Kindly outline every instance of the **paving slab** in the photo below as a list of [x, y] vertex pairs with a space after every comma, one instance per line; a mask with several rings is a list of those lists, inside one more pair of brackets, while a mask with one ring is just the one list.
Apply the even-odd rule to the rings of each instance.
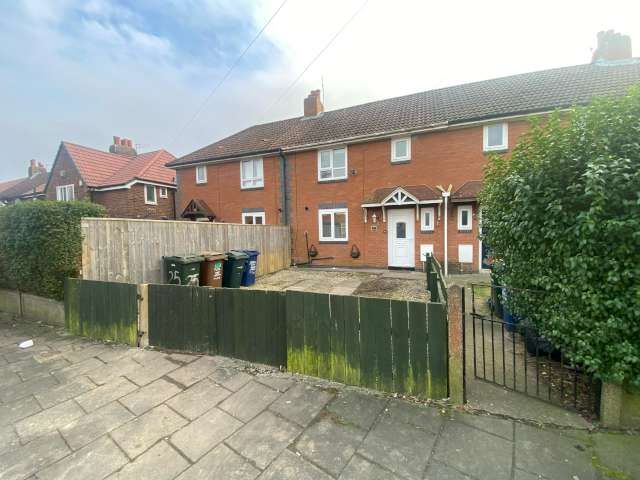
[[127, 454], [132, 459], [138, 456], [162, 438], [167, 437], [185, 425], [187, 421], [165, 405], [161, 405], [130, 422], [125, 424], [111, 432], [111, 436], [117, 443]]
[[59, 431], [72, 449], [76, 450], [82, 447], [106, 433], [133, 419], [134, 415], [119, 403], [115, 401], [79, 418], [59, 429]]
[[509, 479], [511, 474], [513, 460], [513, 442], [455, 421], [447, 421], [435, 450], [434, 459], [451, 466], [460, 471], [479, 478], [491, 478], [496, 480]]
[[248, 460], [232, 451], [231, 449], [224, 445], [220, 445], [204, 456], [196, 463], [178, 477], [177, 480], [208, 480], [212, 479], [237, 480], [254, 480], [261, 472], [250, 464]]
[[46, 391], [60, 384], [54, 377], [50, 376], [45, 378], [36, 378], [24, 382], [11, 385], [11, 388], [0, 389], [0, 400], [4, 403], [8, 403], [35, 394]]
[[29, 441], [36, 437], [49, 433], [58, 429], [84, 415], [84, 411], [72, 399], [65, 402], [26, 418], [20, 421], [16, 425], [16, 430], [22, 441], [25, 442]]
[[[608, 472], [619, 477], [626, 475], [631, 478], [640, 479], [640, 436], [636, 435], [625, 435], [617, 433], [597, 433], [589, 436], [594, 446], [594, 451], [595, 457], [593, 460], [599, 470], [604, 473]], [[634, 454], [629, 455], [629, 452], [637, 452]]]
[[472, 477], [466, 475], [460, 472], [449, 466], [439, 463], [432, 463], [428, 468], [426, 473], [425, 480], [473, 480]]
[[517, 423], [515, 435], [515, 451], [516, 467], [527, 472], [544, 476], [550, 478], [567, 478], [572, 479], [575, 475], [581, 480], [590, 480], [598, 478], [597, 472], [593, 466], [589, 444], [576, 438], [574, 432], [568, 431], [548, 430]]
[[[156, 362], [160, 360], [166, 360], [167, 354], [163, 352], [159, 351], [144, 349], [136, 349], [132, 355], [131, 358], [143, 365], [152, 365]], [[180, 367], [177, 364], [176, 367]]]
[[138, 388], [135, 384], [124, 378], [118, 378], [110, 383], [100, 386], [77, 397], [75, 399], [86, 412], [91, 412], [109, 403], [130, 393]]
[[14, 427], [11, 425], [6, 425], [0, 428], [0, 455], [20, 447], [20, 443], [19, 438], [15, 431]]
[[170, 398], [182, 391], [176, 384], [167, 381], [163, 379], [159, 379], [121, 398], [120, 402], [135, 414], [140, 415]]
[[234, 392], [242, 388], [247, 383], [253, 379], [252, 376], [244, 372], [240, 372], [233, 368], [223, 366], [216, 369], [209, 377], [216, 383]]
[[167, 357], [177, 362], [184, 364], [190, 363], [202, 357], [201, 356], [188, 354], [174, 353], [172, 353]]
[[34, 365], [24, 368], [17, 372], [20, 377], [23, 381], [38, 377], [44, 377], [48, 376], [55, 371], [69, 366], [70, 364], [65, 358], [59, 358], [42, 363], [36, 362]]
[[365, 430], [369, 430], [379, 414], [385, 407], [388, 401], [386, 398], [378, 397], [368, 392], [362, 392], [348, 389], [340, 392], [333, 401], [327, 405], [327, 410], [338, 415], [340, 419], [344, 422], [352, 424]]
[[266, 374], [262, 375], [256, 375], [253, 379], [281, 393], [287, 391], [294, 383], [294, 382], [290, 375]]
[[438, 433], [439, 430], [446, 417], [446, 413], [443, 413], [441, 409], [437, 407], [392, 399], [388, 403], [387, 408], [382, 415], [396, 421], [407, 423], [419, 427], [423, 428], [433, 433]]
[[96, 387], [94, 383], [86, 377], [76, 377], [73, 381], [56, 386], [46, 391], [35, 394], [35, 397], [43, 408], [46, 409], [75, 397]]
[[298, 440], [295, 447], [303, 456], [318, 465], [322, 465], [332, 475], [337, 476], [344, 468], [362, 442], [366, 432], [352, 425], [338, 423], [337, 419], [327, 415], [319, 421], [308, 427]]
[[218, 365], [217, 361], [212, 357], [207, 357], [203, 356], [192, 362], [171, 372], [167, 376], [186, 387], [188, 387], [211, 374], [216, 369]]
[[272, 389], [264, 385], [257, 382], [251, 381], [235, 393], [230, 396], [220, 404], [220, 408], [230, 414], [244, 422], [248, 422], [278, 398], [280, 394]]
[[[173, 362], [161, 357], [153, 359], [153, 362], [143, 365], [143, 367], [129, 372], [125, 375], [128, 379], [140, 386], [146, 385], [181, 367]], [[135, 356], [131, 357], [136, 361], [140, 361]], [[158, 353], [156, 352], [148, 352], [151, 353]]]
[[57, 432], [41, 437], [17, 449], [8, 451], [0, 456], [0, 477], [3, 480], [21, 480], [28, 477], [44, 467], [53, 463], [62, 458], [70, 453], [69, 449], [62, 438]]
[[481, 415], [458, 412], [453, 412], [452, 419], [458, 422], [460, 422], [499, 436], [512, 442], [514, 438], [514, 425], [512, 420], [502, 419], [494, 416], [479, 414]]
[[171, 440], [172, 444], [174, 445], [193, 462], [197, 461], [199, 458], [212, 449], [239, 429], [244, 424], [218, 408], [214, 408], [172, 435]]
[[400, 421], [383, 418], [374, 426], [365, 439], [358, 452], [369, 460], [376, 463], [401, 476], [411, 479], [421, 479], [428, 461], [428, 457], [436, 438], [435, 434], [425, 429]]
[[334, 394], [303, 383], [299, 383], [291, 388], [269, 407], [271, 410], [296, 423], [302, 426], [306, 426], [315, 418], [328, 402], [333, 399]]
[[41, 408], [35, 397], [31, 396], [26, 398], [25, 398], [0, 406], [0, 426], [10, 424], [18, 421], [26, 417], [34, 414], [40, 411]]
[[108, 436], [104, 436], [67, 457], [37, 473], [37, 478], [41, 480], [73, 480], [100, 479], [104, 478], [127, 463], [128, 459], [112, 440]]
[[193, 385], [166, 402], [169, 406], [188, 419], [193, 420], [217, 405], [232, 393], [223, 387], [218, 385], [208, 378], [206, 378]]
[[132, 359], [125, 356], [110, 363], [105, 364], [102, 366], [93, 370], [87, 374], [94, 383], [101, 385], [111, 382], [118, 378], [126, 375], [138, 369], [144, 368], [140, 364]]
[[264, 469], [301, 433], [301, 428], [290, 422], [266, 410], [235, 433], [226, 443], [237, 452], [253, 461], [258, 468]]
[[6, 387], [23, 382], [20, 378], [17, 373], [7, 368], [2, 368], [0, 371], [0, 384]]
[[68, 361], [72, 363], [76, 363], [80, 362], [89, 358], [95, 357], [99, 355], [105, 351], [105, 346], [101, 344], [94, 344], [90, 343], [86, 344], [80, 344], [74, 344], [74, 350], [69, 352], [65, 352], [64, 356]]
[[90, 372], [105, 365], [103, 362], [96, 358], [88, 358], [82, 361], [56, 371], [52, 374], [60, 381], [63, 382], [78, 376], [85, 375]]
[[332, 477], [294, 453], [288, 450], [284, 450], [280, 455], [263, 473], [259, 478], [262, 480], [331, 480]]
[[96, 356], [105, 363], [110, 363], [122, 358], [126, 356], [131, 357], [135, 351], [128, 347], [123, 345], [105, 345], [103, 351]]
[[340, 480], [401, 480], [401, 478], [389, 471], [372, 462], [357, 455], [354, 455], [339, 477]]
[[161, 441], [155, 445], [137, 458], [135, 461], [126, 465], [120, 470], [107, 478], [111, 480], [149, 479], [152, 480], [172, 480], [185, 469], [190, 466], [189, 462], [165, 441]]

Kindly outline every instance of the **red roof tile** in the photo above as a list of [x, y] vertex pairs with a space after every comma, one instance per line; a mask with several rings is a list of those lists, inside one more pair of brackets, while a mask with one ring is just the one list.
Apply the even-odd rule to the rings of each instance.
[[67, 142], [61, 142], [74, 162], [87, 186], [92, 187], [102, 187], [122, 185], [136, 179], [144, 181], [175, 185], [175, 173], [172, 169], [166, 168], [164, 164], [174, 159], [173, 155], [165, 150], [159, 150], [140, 154], [136, 156], [128, 156], [111, 153]]
[[460, 187], [451, 195], [452, 201], [456, 202], [457, 201], [476, 200], [482, 188], [482, 182], [478, 180], [474, 181], [469, 181], [465, 183]]

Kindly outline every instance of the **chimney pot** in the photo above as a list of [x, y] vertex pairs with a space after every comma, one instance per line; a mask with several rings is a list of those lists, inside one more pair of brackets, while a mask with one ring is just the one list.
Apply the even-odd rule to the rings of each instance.
[[324, 112], [324, 107], [322, 103], [319, 89], [311, 91], [304, 101], [304, 117], [311, 117], [316, 116]]
[[123, 137], [113, 136], [114, 142], [109, 148], [109, 152], [111, 153], [128, 156], [136, 156], [137, 152], [133, 146], [132, 140]]
[[119, 145], [120, 143], [120, 137], [118, 136], [113, 136], [113, 144], [115, 145]]
[[632, 58], [632, 48], [631, 39], [628, 35], [624, 35], [613, 30], [606, 31], [600, 31], [597, 35], [597, 39], [598, 45], [592, 56], [592, 62], [601, 61], [610, 61], [623, 60]]

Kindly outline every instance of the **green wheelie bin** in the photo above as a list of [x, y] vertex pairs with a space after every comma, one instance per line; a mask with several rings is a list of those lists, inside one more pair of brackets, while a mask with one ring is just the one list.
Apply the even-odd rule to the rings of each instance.
[[222, 287], [240, 288], [245, 265], [248, 260], [249, 256], [242, 251], [232, 250], [226, 253], [227, 258], [224, 265]]
[[173, 256], [164, 257], [166, 274], [166, 282], [170, 284], [183, 285], [198, 286], [200, 277], [200, 265], [204, 258], [197, 255], [177, 255]]

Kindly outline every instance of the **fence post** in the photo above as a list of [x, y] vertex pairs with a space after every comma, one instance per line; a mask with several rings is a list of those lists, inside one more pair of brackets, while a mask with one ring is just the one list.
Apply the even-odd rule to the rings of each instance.
[[149, 346], [149, 311], [148, 284], [138, 284], [137, 287], [138, 309], [138, 347], [143, 348]]
[[464, 347], [462, 329], [462, 288], [457, 285], [452, 285], [447, 289], [448, 297], [447, 307], [448, 311], [448, 365], [449, 387], [449, 396], [452, 403], [461, 405], [464, 401], [464, 376], [463, 351]]

